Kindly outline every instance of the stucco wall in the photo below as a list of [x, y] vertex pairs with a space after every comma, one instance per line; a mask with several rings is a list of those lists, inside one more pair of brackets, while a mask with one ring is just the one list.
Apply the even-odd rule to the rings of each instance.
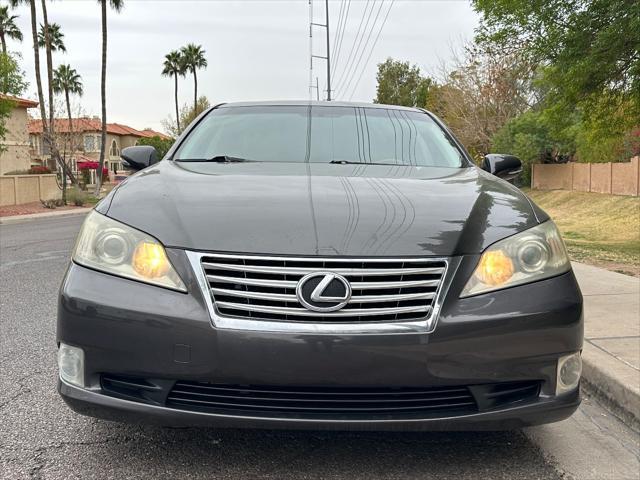
[[61, 192], [57, 185], [56, 179], [54, 174], [48, 174], [46, 175], [22, 175], [0, 176], [0, 206], [13, 205], [35, 202], [42, 200], [56, 199], [61, 197]]
[[27, 128], [28, 121], [27, 108], [17, 107], [13, 109], [11, 116], [6, 120], [7, 133], [3, 144], [5, 151], [0, 154], [0, 175], [6, 172], [17, 170], [24, 170], [29, 169], [31, 165], [31, 161], [29, 153], [29, 138]]
[[589, 191], [601, 193], [611, 193], [611, 163], [604, 163], [600, 164], [591, 164], [591, 182]]
[[639, 177], [640, 162], [638, 157], [635, 157], [635, 161], [627, 163], [616, 163], [612, 164], [612, 180], [612, 191], [620, 195], [631, 195], [636, 196], [640, 194], [639, 190], [640, 186]]
[[552, 164], [533, 164], [533, 173], [532, 188], [546, 190], [560, 189], [636, 196], [640, 195], [640, 157], [633, 157], [630, 162], [620, 163], [601, 163], [583, 164], [571, 163], [558, 165]]
[[572, 164], [573, 173], [573, 177], [572, 186], [573, 190], [580, 191], [588, 192], [590, 188], [591, 178], [591, 171], [590, 164], [577, 164]]

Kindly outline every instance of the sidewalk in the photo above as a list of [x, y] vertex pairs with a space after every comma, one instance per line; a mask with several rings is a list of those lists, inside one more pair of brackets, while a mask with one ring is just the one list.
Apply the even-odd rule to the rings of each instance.
[[82, 208], [52, 210], [49, 212], [16, 215], [0, 217], [0, 224], [5, 224], [18, 223], [45, 218], [69, 216], [86, 214], [94, 208], [92, 207]]
[[579, 263], [573, 263], [573, 267], [584, 297], [585, 338], [583, 352], [583, 380], [595, 394], [609, 403], [619, 415], [640, 426], [640, 279]]

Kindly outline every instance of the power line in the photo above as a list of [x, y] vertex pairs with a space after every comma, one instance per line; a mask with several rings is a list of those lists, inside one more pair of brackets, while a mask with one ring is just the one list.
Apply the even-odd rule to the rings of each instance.
[[368, 56], [365, 62], [359, 75], [358, 79], [355, 84], [352, 92], [349, 98], [349, 102], [355, 93], [355, 92], [365, 70], [371, 58], [373, 51], [374, 51], [382, 31], [383, 30], [391, 10], [395, 1], [396, 0], [391, 0], [389, 8], [383, 20], [380, 28], [372, 46]]
[[[358, 29], [345, 64], [345, 67], [349, 65], [353, 55], [354, 49], [358, 40], [362, 26], [371, 0], [367, 0], [364, 9], [362, 17], [359, 24]], [[339, 78], [336, 83], [336, 87], [341, 83], [344, 76], [346, 72], [346, 68], [345, 69]], [[375, 4], [376, 0], [373, 0]], [[373, 7], [372, 10], [373, 12]]]
[[345, 3], [345, 0], [341, 0], [337, 26], [334, 34], [333, 45], [331, 52], [331, 58], [335, 58], [336, 49], [337, 41], [337, 37], [338, 37], [342, 22]]
[[[358, 40], [353, 56], [350, 63], [346, 66], [345, 72], [341, 80], [339, 88], [336, 88], [336, 90], [344, 88], [345, 83], [353, 74], [352, 70], [353, 70], [358, 55], [363, 55], [360, 53], [360, 48], [364, 39], [367, 34], [367, 32], [372, 15], [375, 9], [375, 4], [377, 0], [373, 0], [371, 7], [362, 31], [361, 35]], [[380, 6], [382, 6], [385, 0], [381, 0]], [[379, 16], [380, 7], [378, 10], [378, 14]]]
[[351, 3], [351, 0], [347, 0], [346, 12], [343, 20], [342, 25], [341, 32], [339, 32], [339, 37], [336, 42], [336, 54], [331, 56], [334, 58], [334, 62], [332, 68], [334, 72], [335, 72], [339, 64], [340, 52], [341, 54], [343, 39], [344, 41], [344, 35], [346, 28], [347, 21], [348, 21]]
[[367, 49], [373, 32], [376, 27], [377, 22], [383, 7], [385, 3], [381, 3], [376, 14], [376, 16], [369, 32], [366, 40], [356, 62], [354, 58], [354, 67], [350, 77], [349, 77], [348, 81], [344, 86], [344, 90], [345, 96], [349, 90], [352, 82], [355, 77], [365, 52]]

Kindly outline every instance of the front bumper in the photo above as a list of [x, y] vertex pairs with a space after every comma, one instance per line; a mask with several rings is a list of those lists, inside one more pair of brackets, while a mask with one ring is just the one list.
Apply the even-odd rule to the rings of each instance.
[[539, 399], [534, 403], [488, 412], [457, 416], [432, 418], [348, 419], [269, 418], [260, 416], [246, 416], [217, 414], [188, 411], [140, 403], [107, 396], [97, 392], [76, 387], [59, 380], [58, 390], [65, 402], [75, 411], [84, 415], [117, 422], [138, 423], [166, 426], [179, 426], [235, 428], [372, 431], [394, 430], [398, 431], [454, 431], [515, 429], [535, 425], [554, 422], [568, 418], [578, 407], [580, 403], [579, 390], [553, 399]]
[[[436, 430], [513, 428], [557, 421], [568, 417], [580, 403], [578, 391], [555, 396], [557, 357], [582, 349], [582, 297], [572, 272], [547, 280], [462, 300], [457, 297], [478, 257], [464, 257], [445, 298], [434, 333], [381, 334], [357, 335], [291, 333], [218, 329], [212, 325], [204, 299], [186, 261], [177, 250], [172, 252], [172, 260], [188, 287], [187, 295], [97, 272], [72, 264], [63, 282], [59, 303], [57, 341], [82, 348], [85, 355], [85, 389], [60, 382], [59, 391], [67, 403], [80, 413], [112, 420], [148, 422], [171, 425], [210, 425], [228, 427]], [[423, 416], [389, 415], [372, 418], [276, 416], [195, 411], [108, 396], [101, 386], [101, 375], [107, 373], [141, 378], [164, 379], [169, 389], [175, 380], [224, 384], [340, 388], [392, 388], [496, 384], [502, 382], [540, 381], [538, 396], [484, 411]]]

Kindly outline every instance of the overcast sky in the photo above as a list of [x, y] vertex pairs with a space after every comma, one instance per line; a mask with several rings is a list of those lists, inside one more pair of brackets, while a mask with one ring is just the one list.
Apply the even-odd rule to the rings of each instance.
[[[190, 42], [201, 44], [206, 51], [209, 67], [198, 74], [199, 93], [207, 96], [211, 102], [269, 99], [307, 99], [309, 95], [309, 0], [239, 0], [179, 1], [125, 0], [125, 6], [119, 14], [109, 11], [107, 89], [108, 121], [124, 123], [136, 128], [150, 127], [161, 130], [161, 122], [173, 112], [173, 81], [160, 75], [164, 54]], [[344, 85], [337, 98], [358, 101], [370, 101], [374, 98], [376, 65], [389, 56], [418, 64], [425, 72], [434, 71], [441, 61], [450, 58], [450, 47], [472, 37], [479, 18], [466, 0], [395, 0], [385, 0], [368, 45], [372, 45], [388, 8], [389, 14], [377, 44], [365, 66], [370, 47], [365, 51], [355, 75], [345, 74], [345, 66], [363, 15], [365, 23], [371, 10], [370, 27], [383, 0], [351, 0], [338, 64], [335, 68], [334, 81]], [[54, 67], [61, 63], [70, 63], [83, 77], [85, 93], [81, 103], [87, 115], [100, 115], [100, 8], [95, 0], [63, 0], [48, 3], [49, 21], [61, 24], [68, 53], [54, 53]], [[8, 40], [10, 50], [22, 52], [22, 65], [30, 82], [27, 97], [36, 98], [29, 10], [26, 5], [15, 10], [26, 41], [21, 44]], [[193, 97], [193, 77], [188, 75], [179, 85], [179, 103], [191, 102]], [[341, 0], [332, 0], [329, 7], [332, 45], [339, 18]], [[325, 36], [323, 28], [314, 28], [314, 54], [325, 55]], [[321, 90], [325, 88], [326, 70], [324, 61], [317, 58], [314, 62], [315, 74], [319, 77]], [[324, 24], [324, 0], [314, 0], [314, 21]], [[349, 89], [342, 78], [353, 78]], [[361, 69], [363, 73], [360, 83], [354, 88]], [[46, 64], [41, 58], [43, 73]]]

